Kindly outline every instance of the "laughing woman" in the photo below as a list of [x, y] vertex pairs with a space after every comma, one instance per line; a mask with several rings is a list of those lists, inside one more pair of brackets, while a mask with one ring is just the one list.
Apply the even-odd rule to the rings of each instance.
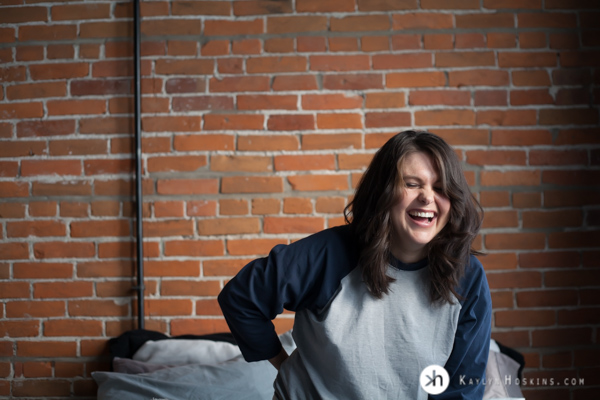
[[[450, 386], [435, 399], [482, 399], [484, 386], [463, 383], [484, 378], [491, 330], [491, 300], [484, 271], [470, 247], [481, 225], [481, 208], [470, 192], [457, 156], [450, 146], [438, 136], [427, 132], [405, 131], [394, 136], [376, 153], [345, 212], [348, 225], [325, 230], [289, 245], [278, 245], [265, 257], [250, 262], [225, 287], [219, 296], [219, 301], [228, 324], [247, 361], [269, 360], [279, 372], [274, 385], [276, 399], [427, 399], [427, 394], [419, 385], [420, 371], [432, 364], [444, 366], [450, 377]], [[296, 311], [293, 333], [297, 348], [290, 356], [283, 349], [271, 321], [284, 310]]]

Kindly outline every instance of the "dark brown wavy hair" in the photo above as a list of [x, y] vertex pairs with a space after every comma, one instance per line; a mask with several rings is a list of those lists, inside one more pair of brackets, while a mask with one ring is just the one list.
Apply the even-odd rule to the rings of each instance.
[[472, 194], [464, 176], [461, 164], [453, 149], [437, 135], [423, 131], [408, 130], [398, 133], [390, 139], [379, 149], [359, 182], [353, 199], [344, 210], [345, 219], [352, 227], [359, 240], [360, 248], [359, 264], [362, 271], [362, 277], [372, 295], [379, 298], [388, 293], [390, 283], [395, 280], [386, 274], [391, 254], [390, 248], [393, 232], [391, 209], [397, 202], [402, 193], [403, 181], [400, 171], [404, 160], [410, 153], [421, 152], [430, 155], [436, 164], [442, 185], [442, 192], [450, 201], [450, 209], [448, 223], [426, 247], [429, 265], [430, 297], [432, 303], [439, 302], [453, 303], [453, 295], [457, 298], [462, 298], [455, 290], [469, 260], [470, 254], [480, 254], [471, 249], [471, 245], [479, 230], [483, 216], [483, 211], [479, 203]]

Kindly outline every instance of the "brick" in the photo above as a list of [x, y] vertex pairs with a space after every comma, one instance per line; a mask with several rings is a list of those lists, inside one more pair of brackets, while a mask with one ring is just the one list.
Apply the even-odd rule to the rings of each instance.
[[241, 151], [270, 151], [274, 150], [278, 151], [283, 150], [297, 150], [299, 146], [298, 138], [296, 136], [286, 135], [249, 135], [245, 136], [238, 136], [237, 145], [237, 149]]
[[77, 342], [59, 341], [16, 341], [17, 355], [21, 357], [75, 357], [77, 350]]
[[223, 77], [219, 79], [213, 77], [209, 81], [209, 92], [242, 92], [265, 91], [269, 91], [269, 77], [258, 77], [241, 76], [237, 77]]
[[115, 261], [85, 262], [78, 263], [77, 268], [77, 277], [83, 278], [98, 277], [130, 277], [133, 266], [133, 262], [129, 260], [117, 260]]
[[450, 71], [448, 74], [449, 78], [449, 86], [504, 86], [509, 84], [509, 76], [507, 71], [497, 70], [478, 69], [476, 70], [472, 70]]
[[188, 111], [211, 110], [232, 110], [234, 107], [233, 102], [233, 98], [228, 96], [191, 96], [187, 97], [172, 97], [172, 107], [173, 111]]
[[197, 42], [193, 41], [170, 40], [167, 44], [168, 48], [168, 55], [181, 56], [197, 56]]
[[12, 321], [4, 320], [0, 322], [0, 334], [3, 337], [31, 337], [39, 335], [40, 327], [39, 321], [26, 320], [18, 321]]
[[392, 15], [392, 29], [395, 30], [422, 29], [450, 29], [454, 27], [453, 19], [451, 14], [439, 13], [404, 13], [402, 14], [396, 14]]
[[283, 200], [283, 210], [284, 214], [310, 214], [313, 212], [313, 208], [311, 199], [304, 197], [288, 197]]
[[555, 312], [552, 310], [537, 310], [533, 311], [525, 310], [510, 310], [506, 311], [495, 311], [495, 323], [497, 327], [521, 327], [544, 326], [550, 326], [555, 324]]
[[0, 198], [13, 197], [27, 197], [29, 194], [29, 187], [28, 183], [22, 182], [0, 182]]
[[383, 78], [381, 74], [374, 74], [362, 73], [360, 74], [328, 74], [323, 77], [323, 88], [330, 90], [352, 90], [375, 89], [383, 89]]
[[[48, 216], [52, 217], [57, 215], [57, 202], [54, 201], [48, 202], [41, 201], [37, 202], [29, 202], [29, 215], [34, 217], [37, 216]], [[1, 209], [0, 214], [1, 216]]]
[[558, 136], [553, 144], [559, 145], [574, 144], [591, 144], [600, 143], [600, 139], [597, 134], [597, 131], [593, 129], [578, 128], [580, 129], [562, 129], [558, 131]]
[[360, 38], [360, 42], [361, 50], [365, 52], [370, 52], [385, 51], [389, 50], [389, 40], [387, 36], [364, 36]]
[[484, 186], [528, 186], [539, 185], [541, 181], [541, 172], [538, 170], [522, 170], [520, 171], [481, 171], [481, 184]]
[[147, 160], [147, 166], [148, 172], [166, 172], [189, 171], [195, 171], [202, 167], [207, 165], [207, 161], [205, 156], [169, 156], [165, 157], [149, 157]]
[[524, 151], [508, 150], [489, 150], [485, 151], [481, 150], [466, 151], [467, 159], [467, 163], [474, 165], [526, 165], [526, 154]]
[[542, 0], [484, 0], [483, 4], [485, 8], [492, 9], [542, 9]]
[[498, 52], [498, 66], [503, 68], [544, 67], [549, 67], [556, 66], [557, 62], [557, 58], [556, 53], [552, 52]]
[[360, 114], [346, 113], [333, 113], [329, 114], [317, 114], [317, 129], [362, 129], [362, 117]]
[[284, 14], [293, 13], [292, 4], [287, 2], [272, 2], [260, 0], [252, 0], [248, 1], [233, 1], [233, 11], [234, 15], [244, 16], [251, 15], [274, 14]]
[[[85, 218], [89, 216], [88, 203], [79, 202], [71, 201], [62, 201], [60, 204], [60, 216], [62, 217]], [[48, 191], [51, 188], [47, 188]]]
[[159, 179], [157, 182], [157, 193], [160, 194], [174, 195], [189, 194], [215, 194], [218, 190], [218, 179]]
[[244, 215], [248, 214], [248, 201], [244, 199], [223, 199], [219, 201], [219, 215]]
[[277, 234], [288, 233], [314, 233], [324, 229], [324, 219], [320, 217], [265, 217], [264, 224], [264, 232]]
[[382, 14], [384, 15], [361, 15], [349, 16], [338, 18], [332, 17], [330, 20], [330, 30], [334, 32], [346, 32], [369, 31], [380, 31], [389, 30], [390, 26], [390, 21], [388, 15]]
[[302, 150], [343, 149], [352, 148], [357, 149], [362, 148], [362, 135], [358, 133], [346, 133], [342, 134], [306, 134], [302, 135]]
[[70, 281], [64, 282], [39, 282], [33, 284], [33, 288], [34, 298], [66, 298], [89, 297], [93, 296], [93, 286], [92, 282]]
[[557, 321], [559, 325], [574, 325], [591, 324], [595, 324], [599, 323], [598, 316], [600, 315], [598, 308], [584, 308], [586, 309], [568, 310], [559, 310], [558, 312]]
[[43, 22], [47, 21], [47, 7], [39, 7], [35, 6], [27, 7], [19, 6], [21, 7], [3, 7], [2, 17], [0, 17], [0, 23], [5, 24], [14, 24], [26, 22], [34, 22], [39, 21]]
[[26, 221], [6, 222], [6, 232], [8, 237], [30, 237], [65, 236], [66, 232], [66, 228], [63, 222], [48, 220], [40, 220], [36, 221]]
[[[16, 61], [38, 61], [44, 59], [44, 46], [19, 46], [16, 50]], [[10, 32], [10, 34], [14, 35], [14, 30], [10, 29], [10, 30], [4, 32]], [[12, 62], [12, 52], [10, 52], [11, 58]]]
[[598, 122], [598, 114], [597, 110], [591, 109], [578, 109], [575, 108], [571, 109], [540, 109], [539, 114], [540, 124], [545, 125], [581, 124], [594, 124]]
[[59, 258], [83, 258], [95, 256], [95, 248], [93, 243], [89, 242], [78, 242], [77, 246], [64, 242], [44, 242], [42, 243], [36, 243], [33, 245], [34, 255], [36, 259]]
[[53, 336], [102, 336], [102, 321], [92, 320], [81, 320], [67, 319], [63, 320], [53, 319], [44, 322], [44, 335], [52, 337]]
[[348, 190], [348, 179], [347, 175], [298, 175], [296, 176], [290, 176], [287, 178], [293, 190], [298, 191], [318, 191], [341, 190]]
[[51, 100], [47, 102], [48, 115], [65, 115], [88, 114], [104, 114], [106, 111], [106, 101], [102, 100]]
[[499, 233], [497, 234], [487, 234], [485, 238], [486, 247], [490, 249], [543, 249], [545, 245], [545, 235], [542, 233]]
[[347, 109], [361, 109], [363, 101], [362, 96], [346, 94], [306, 94], [301, 97], [302, 108], [305, 110], [324, 110]]
[[422, 49], [421, 42], [421, 35], [417, 34], [398, 34], [396, 35], [392, 35], [391, 40], [392, 38], [392, 50]]
[[512, 13], [494, 13], [492, 14], [468, 14], [456, 15], [456, 28], [474, 29], [504, 28], [514, 28], [514, 18]]
[[512, 48], [516, 46], [516, 35], [509, 33], [488, 33], [486, 38], [487, 40], [487, 48]]
[[214, 319], [198, 319], [188, 320], [172, 319], [170, 325], [171, 334], [176, 335], [181, 335], [193, 331], [200, 335], [205, 334], [210, 334], [222, 332], [228, 332], [228, 327], [226, 323], [223, 319]]
[[517, 259], [516, 254], [512, 253], [488, 253], [482, 260], [485, 270], [488, 271], [509, 270], [513, 270], [517, 268]]
[[491, 289], [509, 289], [520, 288], [541, 287], [542, 281], [542, 276], [540, 272], [534, 271], [515, 271], [511, 272], [491, 272], [487, 273], [488, 282]]
[[417, 90], [419, 91], [412, 90], [409, 95], [409, 104], [414, 105], [470, 105], [471, 93], [466, 91], [452, 90]]
[[475, 106], [503, 106], [507, 105], [507, 92], [502, 90], [489, 90], [485, 91], [476, 91], [474, 101]]
[[297, 109], [297, 96], [293, 95], [237, 95], [237, 106], [239, 110], [252, 110], [275, 109], [282, 109], [293, 110]]
[[315, 119], [313, 115], [307, 114], [292, 114], [288, 115], [270, 115], [267, 124], [268, 129], [272, 131], [283, 130], [311, 130], [315, 128]]
[[267, 23], [266, 32], [270, 34], [300, 33], [305, 32], [312, 32], [327, 31], [327, 17], [323, 16], [299, 16], [279, 17], [269, 16], [267, 19]]
[[289, 53], [294, 51], [294, 38], [272, 38], [264, 40], [264, 48], [265, 52], [272, 53]]
[[553, 190], [544, 192], [544, 207], [551, 207], [579, 206], [591, 204], [596, 204], [600, 203], [600, 197], [594, 191], [580, 191], [567, 189], [566, 191]]
[[280, 200], [272, 198], [253, 198], [252, 200], [251, 211], [253, 215], [278, 214], [280, 210]]
[[0, 282], [0, 287], [3, 293], [3, 297], [7, 299], [12, 298], [29, 298], [30, 294], [29, 283], [25, 282]]
[[[249, 35], [264, 33], [263, 20], [259, 18], [251, 20], [247, 20], [233, 21], [221, 19], [213, 19], [204, 21], [204, 36], [215, 36], [220, 35], [224, 36], [239, 35]], [[270, 17], [269, 17], [267, 27], [269, 28]], [[271, 33], [268, 29], [267, 33]]]
[[500, 292], [496, 291], [491, 293], [492, 305], [494, 309], [503, 308], [511, 308], [513, 305], [513, 296], [511, 291], [502, 291]]
[[446, 83], [446, 79], [443, 72], [408, 72], [406, 73], [391, 73], [387, 74], [386, 85], [389, 88], [412, 87], [429, 87], [444, 86]]
[[88, 79], [84, 80], [74, 80], [70, 82], [70, 92], [72, 96], [103, 95], [131, 94], [131, 84], [129, 79], [107, 79], [103, 80], [97, 79]]
[[229, 177], [223, 177], [221, 185], [221, 193], [278, 193], [283, 192], [283, 182], [282, 178], [273, 176], [269, 177], [234, 176], [233, 176]]
[[146, 261], [144, 265], [145, 265], [146, 276], [151, 277], [167, 277], [165, 276], [174, 277], [183, 276], [198, 277], [200, 270], [198, 261], [181, 261], [170, 260], [166, 261]]
[[156, 73], [162, 75], [162, 74], [169, 75], [175, 74], [176, 75], [204, 75], [213, 73], [214, 63], [212, 60], [204, 59], [182, 60], [168, 59], [166, 60], [157, 60], [155, 67]]
[[365, 124], [367, 128], [386, 127], [408, 126], [411, 125], [411, 118], [409, 113], [405, 112], [377, 112], [379, 113], [370, 112], [365, 115]]
[[550, 248], [592, 248], [596, 246], [598, 241], [600, 238], [600, 231], [573, 232], [554, 232], [549, 234], [548, 244]]
[[160, 202], [154, 202], [154, 214], [157, 218], [166, 217], [184, 217], [184, 201], [162, 201]]
[[25, 204], [21, 203], [16, 203], [2, 202], [0, 205], [0, 218], [4, 219], [13, 218], [25, 218]]
[[24, 66], [16, 66], [12, 67], [0, 68], [0, 80], [5, 83], [10, 82], [16, 82], [23, 81], [27, 80], [27, 68]]
[[582, 150], [580, 151], [575, 150], [571, 151], [547, 150], [530, 150], [529, 161], [530, 165], [568, 165], [587, 164], [588, 162], [587, 152]]
[[429, 126], [440, 125], [473, 125], [475, 121], [475, 113], [471, 110], [461, 110], [457, 109], [455, 110], [438, 110], [416, 111], [415, 114], [415, 125], [425, 125]]
[[174, 1], [172, 4], [172, 15], [223, 15], [227, 16], [231, 14], [231, 5], [228, 3], [209, 1]]
[[204, 130], [259, 130], [263, 128], [264, 122], [264, 116], [260, 115], [246, 114], [206, 114], [204, 117]]
[[517, 303], [519, 307], [550, 307], [573, 306], [577, 306], [578, 300], [577, 291], [573, 290], [536, 290], [534, 291], [519, 291], [516, 295]]
[[541, 193], [514, 193], [512, 198], [513, 203], [513, 207], [518, 208], [533, 208], [541, 206]]
[[216, 134], [203, 134], [201, 135], [176, 135], [173, 140], [173, 146], [176, 151], [209, 151], [230, 150], [234, 149], [234, 135]]
[[571, 346], [591, 343], [592, 337], [590, 328], [567, 328], [565, 329], [548, 329], [533, 331], [532, 334], [532, 346], [537, 347], [548, 347]]
[[299, 56], [290, 56], [288, 57], [260, 57], [250, 58], [246, 60], [246, 69], [248, 73], [265, 73], [288, 72], [302, 72], [307, 70], [307, 61], [305, 57]]
[[77, 301], [71, 300], [68, 307], [69, 315], [72, 316], [128, 316], [129, 312], [129, 304], [118, 305], [114, 300], [81, 300]]
[[346, 203], [345, 197], [317, 197], [315, 205], [315, 211], [319, 213], [324, 213], [337, 214], [342, 213]]
[[577, 27], [577, 22], [576, 15], [572, 13], [523, 13], [521, 14], [517, 14], [518, 26], [521, 28], [573, 28]]
[[365, 55], [314, 55], [310, 57], [310, 70], [315, 71], [351, 71], [370, 70], [370, 63], [369, 56]]
[[519, 225], [518, 215], [516, 211], [486, 211], [485, 216], [482, 227], [485, 228], [516, 227], [520, 226]]
[[267, 172], [272, 171], [271, 158], [269, 157], [255, 156], [225, 156], [215, 155], [211, 157], [211, 171], [235, 171], [258, 172]]
[[[455, 34], [455, 46], [458, 50], [458, 48], [481, 48], [485, 47], [485, 39], [483, 34], [473, 33], [466, 33], [462, 34]], [[464, 55], [470, 56], [468, 57], [476, 61], [477, 57], [472, 57], [479, 53], [462, 53]], [[461, 58], [466, 58], [464, 56], [460, 58], [451, 58], [450, 57], [450, 61], [455, 62], [465, 62]], [[461, 54], [459, 51], [454, 54]], [[448, 52], [446, 56], [450, 55]], [[444, 53], [440, 53], [441, 56]]]
[[460, 52], [456, 51], [449, 53], [440, 53], [436, 54], [436, 61], [435, 63], [436, 67], [457, 67], [480, 66], [495, 66], [495, 56], [493, 52], [488, 52], [484, 51], [480, 52]]
[[325, 2], [318, 0], [298, 0], [296, 4], [296, 11], [299, 12], [350, 12], [354, 11], [354, 0], [336, 0]]
[[495, 126], [512, 126], [535, 125], [537, 121], [536, 110], [482, 110], [476, 112], [476, 124], [479, 125], [485, 124]]
[[418, 7], [416, 0], [358, 0], [358, 11], [389, 11], [398, 10], [417, 9]]
[[221, 218], [219, 219], [204, 219], [198, 221], [198, 234], [202, 236], [237, 234], [243, 234], [258, 233], [260, 230], [259, 218]]
[[215, 296], [219, 294], [220, 290], [220, 285], [218, 281], [198, 281], [170, 280], [168, 281], [164, 281], [161, 286], [161, 295], [166, 296]]
[[338, 167], [340, 170], [353, 169], [363, 169], [367, 167], [370, 163], [373, 157], [373, 154], [338, 154]]
[[405, 107], [406, 103], [404, 93], [384, 92], [372, 92], [366, 94], [365, 107], [368, 108], [400, 108]]
[[55, 21], [71, 20], [94, 19], [106, 19], [110, 18], [110, 4], [79, 4], [77, 5], [56, 5], [52, 6], [51, 11], [52, 20]]
[[584, 170], [552, 170], [544, 171], [542, 182], [557, 185], [594, 185], [598, 178], [598, 170]]
[[311, 170], [335, 170], [335, 159], [333, 155], [281, 155], [279, 156], [275, 156], [274, 160], [275, 170], [278, 171], [288, 171]]
[[43, 115], [43, 108], [42, 103], [38, 102], [29, 102], [25, 103], [0, 104], [0, 119], [14, 119], [37, 118], [41, 118]]
[[523, 71], [513, 71], [512, 76], [513, 84], [516, 86], [550, 86], [550, 78], [547, 71], [543, 70], [538, 71], [536, 70], [525, 70]]
[[426, 9], [479, 9], [480, 7], [479, 1], [475, 0], [421, 0], [421, 8]]
[[[0, 157], [23, 157], [38, 156], [42, 155], [46, 153], [46, 146], [44, 142], [38, 141], [33, 141], [14, 140], [10, 141], [2, 141], [2, 147], [0, 150]], [[24, 161], [30, 162], [33, 160], [25, 160]]]
[[372, 60], [373, 69], [400, 69], [423, 68], [427, 68], [432, 66], [432, 57], [430, 53], [406, 53], [394, 55], [383, 54], [373, 55]]
[[232, 239], [227, 242], [228, 255], [266, 255], [270, 252], [272, 248], [279, 244], [287, 244], [287, 239]]
[[492, 130], [492, 144], [496, 145], [529, 146], [543, 144], [552, 144], [552, 138], [549, 131], [537, 129], [535, 130]]
[[358, 38], [337, 37], [333, 37], [328, 39], [329, 48], [330, 52], [351, 52], [358, 51]]
[[206, 82], [204, 78], [171, 78], [166, 80], [165, 85], [165, 89], [167, 93], [188, 93], [205, 92]]

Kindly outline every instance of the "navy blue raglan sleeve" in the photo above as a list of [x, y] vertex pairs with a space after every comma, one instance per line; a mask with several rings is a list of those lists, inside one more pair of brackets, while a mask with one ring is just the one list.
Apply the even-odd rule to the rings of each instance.
[[233, 278], [226, 285], [218, 296], [218, 300], [228, 325], [246, 361], [256, 361], [273, 358], [281, 351], [281, 344], [277, 336], [272, 320], [285, 309], [292, 311], [304, 309], [315, 309], [324, 305], [335, 292], [341, 280], [355, 262], [355, 246], [349, 243], [346, 226], [323, 231], [289, 245], [279, 245], [273, 248], [267, 257], [257, 259], [249, 263]]
[[429, 397], [436, 400], [445, 399], [482, 399], [485, 387], [483, 383], [488, 357], [491, 332], [491, 324], [492, 306], [488, 283], [482, 265], [475, 257], [471, 256], [469, 265], [461, 282], [459, 293], [464, 296], [461, 309], [452, 352], [444, 367], [448, 371], [450, 378], [450, 386], [441, 394]]

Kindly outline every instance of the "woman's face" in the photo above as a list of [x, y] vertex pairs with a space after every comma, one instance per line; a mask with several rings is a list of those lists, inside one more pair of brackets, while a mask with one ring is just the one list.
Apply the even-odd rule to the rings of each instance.
[[404, 181], [404, 186], [399, 188], [400, 192], [398, 200], [391, 210], [391, 216], [394, 229], [394, 234], [392, 242], [392, 254], [398, 259], [406, 263], [416, 262], [426, 257], [425, 247], [444, 227], [448, 221], [450, 209], [450, 200], [442, 194], [442, 182], [434, 160], [428, 154], [420, 152], [410, 154], [405, 158], [400, 171]]

